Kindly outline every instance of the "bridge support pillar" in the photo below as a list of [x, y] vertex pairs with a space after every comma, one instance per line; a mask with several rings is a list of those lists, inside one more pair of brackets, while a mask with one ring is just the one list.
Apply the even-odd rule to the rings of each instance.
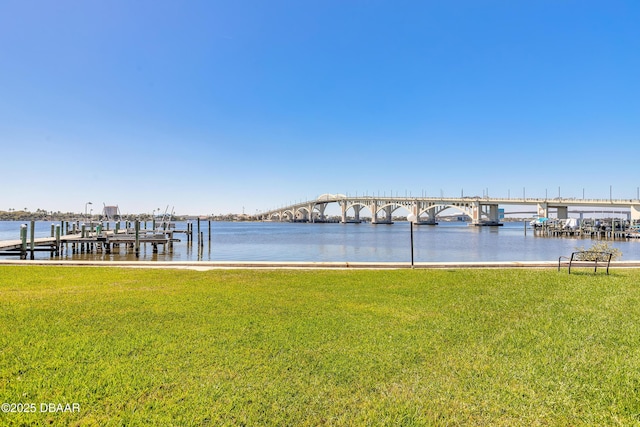
[[[479, 202], [475, 202], [472, 207], [472, 225], [481, 226], [501, 226], [499, 212], [499, 204], [482, 204]], [[486, 218], [487, 219], [482, 220], [482, 216], [483, 212]]]
[[[384, 220], [382, 220], [378, 219], [377, 214], [377, 210], [371, 212], [375, 212], [372, 217], [372, 224], [391, 224], [393, 223], [391, 215], [392, 215], [392, 206], [385, 206], [383, 209], [385, 213], [385, 217]], [[374, 206], [378, 206], [375, 203]]]
[[378, 223], [377, 216], [378, 211], [377, 206], [377, 201], [373, 201], [373, 203], [369, 206], [372, 215], [371, 224], [376, 224]]
[[[307, 207], [308, 216], [307, 221], [308, 222], [314, 223], [315, 222], [314, 211], [314, 205], [312, 204], [308, 204]], [[322, 222], [322, 214], [319, 214], [320, 218], [319, 218]]]
[[354, 218], [353, 220], [349, 220], [347, 216], [347, 206], [346, 202], [341, 206], [342, 210], [342, 218], [341, 222], [344, 223], [350, 223], [348, 222], [356, 223], [360, 223], [360, 211], [362, 207], [363, 206], [357, 205], [352, 205], [351, 207], [353, 208], [354, 212]]
[[480, 225], [481, 221], [482, 205], [478, 202], [473, 202], [472, 206], [471, 207], [472, 213], [471, 217], [472, 221], [471, 223], [474, 225]]
[[630, 210], [630, 217], [631, 221], [640, 221], [640, 205], [631, 205]]
[[490, 204], [492, 205], [486, 205], [488, 209], [488, 221], [483, 225], [503, 225], [500, 223], [499, 210], [499, 205], [495, 204]]
[[557, 209], [557, 218], [560, 219], [567, 219], [569, 218], [568, 213], [568, 206], [558, 206]]
[[549, 211], [548, 204], [546, 203], [538, 203], [537, 206], [538, 217], [547, 218], [549, 217]]
[[[325, 204], [317, 205], [316, 205], [318, 209], [319, 213], [319, 217], [322, 221], [326, 221], [326, 219], [325, 210], [327, 206], [326, 202]], [[313, 212], [313, 206], [311, 209], [312, 209]]]
[[387, 206], [384, 208], [385, 216], [385, 220], [383, 223], [387, 224], [391, 224], [393, 222], [392, 217], [392, 208], [391, 206]]
[[418, 217], [417, 224], [420, 225], [437, 225], [436, 216], [435, 210], [431, 209], [430, 209], [423, 213], [424, 216], [426, 213], [426, 220], [422, 219], [421, 221], [420, 216], [416, 214], [417, 219]]

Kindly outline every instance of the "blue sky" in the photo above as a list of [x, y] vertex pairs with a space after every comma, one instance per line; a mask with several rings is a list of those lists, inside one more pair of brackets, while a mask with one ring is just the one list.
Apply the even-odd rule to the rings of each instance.
[[519, 196], [536, 197], [551, 196], [609, 198], [635, 198], [640, 184], [640, 3], [635, 1], [332, 1], [32, 1], [0, 0], [0, 142], [4, 180], [0, 192], [0, 208], [84, 211], [85, 202], [118, 204], [123, 212], [147, 212], [170, 205], [180, 214], [253, 213], [327, 193], [461, 195]]

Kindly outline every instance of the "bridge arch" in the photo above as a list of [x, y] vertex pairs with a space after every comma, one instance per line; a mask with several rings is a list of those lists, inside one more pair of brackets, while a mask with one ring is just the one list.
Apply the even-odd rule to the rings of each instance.
[[303, 219], [300, 217], [303, 217], [305, 213], [306, 214], [308, 218], [310, 216], [310, 212], [308, 208], [304, 206], [301, 206], [295, 209], [295, 218], [298, 219]]
[[353, 216], [359, 219], [361, 209], [365, 209], [367, 211], [373, 216], [373, 214], [371, 210], [371, 206], [366, 204], [366, 203], [361, 202], [357, 201], [356, 202], [350, 203], [345, 206], [345, 215], [351, 210], [353, 210], [354, 214]]
[[282, 210], [280, 220], [283, 221], [287, 220], [291, 221], [295, 220], [295, 212], [291, 209], [287, 209], [283, 211]]
[[442, 212], [448, 209], [453, 209], [461, 212], [473, 219], [473, 208], [467, 205], [447, 204], [435, 204], [425, 208], [420, 211], [420, 215], [422, 214], [426, 214], [435, 218], [438, 215]]
[[[408, 215], [413, 212], [412, 211], [409, 206], [403, 203], [395, 202], [388, 202], [377, 207], [377, 211], [376, 214], [379, 212], [383, 211], [386, 213], [388, 212], [391, 216], [396, 211], [403, 208], [407, 210], [407, 215]], [[387, 219], [391, 220], [391, 218]]]

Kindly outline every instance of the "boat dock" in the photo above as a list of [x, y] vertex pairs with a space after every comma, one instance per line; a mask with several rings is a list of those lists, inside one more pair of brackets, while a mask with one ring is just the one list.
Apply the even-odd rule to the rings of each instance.
[[577, 237], [597, 239], [625, 239], [640, 238], [640, 225], [620, 219], [608, 218], [610, 219], [598, 220], [587, 219], [582, 221], [560, 220], [550, 220], [541, 222], [536, 225], [531, 224], [535, 234], [547, 237]]
[[0, 256], [18, 256], [22, 259], [34, 259], [34, 253], [40, 251], [50, 252], [52, 256], [60, 254], [64, 247], [71, 248], [72, 253], [89, 253], [93, 252], [110, 254], [113, 249], [119, 249], [121, 244], [132, 250], [139, 258], [141, 245], [150, 244], [154, 253], [158, 252], [158, 246], [161, 245], [171, 253], [173, 249], [173, 242], [180, 241], [174, 234], [182, 233], [186, 234], [188, 240], [192, 239], [193, 227], [189, 227], [185, 230], [175, 230], [170, 223], [163, 223], [156, 227], [155, 220], [151, 229], [146, 229], [146, 221], [141, 229], [141, 222], [137, 220], [132, 222], [115, 222], [115, 229], [110, 229], [110, 223], [97, 222], [86, 224], [64, 222], [58, 225], [51, 224], [51, 236], [35, 238], [35, 221], [30, 221], [30, 226], [22, 224], [20, 228], [20, 239], [0, 241]]

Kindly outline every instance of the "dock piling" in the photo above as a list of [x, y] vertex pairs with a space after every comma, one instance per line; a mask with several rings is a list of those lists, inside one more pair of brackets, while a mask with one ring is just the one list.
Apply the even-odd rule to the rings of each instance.
[[134, 247], [136, 259], [137, 258], [139, 258], [140, 252], [140, 224], [139, 220], [135, 220], [135, 249]]
[[31, 219], [30, 224], [30, 248], [31, 252], [30, 259], [32, 260], [34, 259], [35, 247], [35, 221]]
[[60, 253], [61, 239], [61, 226], [59, 225], [58, 224], [55, 228], [55, 235], [56, 241], [55, 246], [56, 250], [55, 251], [55, 255], [59, 255]]
[[20, 234], [21, 246], [20, 259], [26, 259], [27, 243], [27, 225], [23, 223], [20, 227]]

